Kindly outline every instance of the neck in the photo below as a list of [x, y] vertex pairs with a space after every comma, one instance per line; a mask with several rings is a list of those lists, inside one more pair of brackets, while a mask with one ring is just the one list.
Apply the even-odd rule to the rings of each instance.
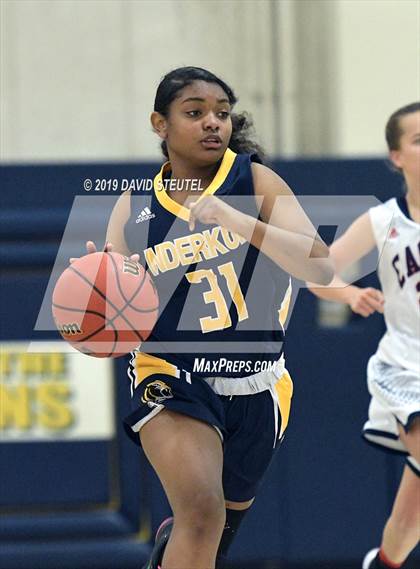
[[220, 161], [215, 164], [203, 166], [196, 166], [178, 157], [170, 159], [172, 173], [171, 178], [174, 182], [185, 180], [195, 181], [195, 192], [186, 184], [185, 189], [181, 183], [177, 185], [183, 189], [169, 192], [171, 199], [182, 205], [187, 205], [197, 200], [203, 190], [207, 188], [215, 177], [220, 165]]
[[199, 187], [204, 190], [209, 186], [216, 174], [220, 166], [220, 161], [214, 164], [201, 166], [199, 165], [191, 165], [191, 163], [177, 156], [175, 157], [170, 157], [172, 175], [171, 177], [176, 180], [200, 180]]
[[416, 176], [409, 176], [405, 175], [404, 177], [407, 190], [407, 200], [409, 195], [412, 201], [416, 201], [418, 203], [420, 200], [420, 178]]
[[407, 204], [410, 215], [413, 220], [420, 223], [420, 193], [419, 189], [413, 189], [413, 187], [407, 186], [408, 189], [406, 195]]

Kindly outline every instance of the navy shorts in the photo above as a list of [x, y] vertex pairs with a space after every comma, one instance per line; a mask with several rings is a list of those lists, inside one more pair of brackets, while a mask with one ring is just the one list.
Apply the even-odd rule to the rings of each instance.
[[140, 445], [139, 430], [152, 418], [162, 410], [166, 409], [204, 421], [215, 428], [222, 438], [224, 452], [223, 483], [224, 495], [227, 500], [241, 502], [250, 500], [255, 496], [259, 484], [275, 452], [283, 438], [288, 423], [293, 386], [289, 374], [285, 371], [273, 388], [250, 395], [225, 396], [216, 394], [206, 381], [179, 369], [174, 365], [160, 358], [139, 352], [132, 361], [129, 368], [129, 376], [132, 382], [131, 397], [132, 412], [124, 419], [125, 430], [135, 443]]

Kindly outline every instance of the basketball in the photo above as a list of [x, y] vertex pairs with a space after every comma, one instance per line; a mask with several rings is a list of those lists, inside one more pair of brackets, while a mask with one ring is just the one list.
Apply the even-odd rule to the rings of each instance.
[[58, 329], [63, 338], [79, 351], [94, 357], [117, 357], [127, 354], [147, 339], [158, 318], [158, 297], [155, 286], [150, 276], [141, 265], [120, 254], [112, 252], [99, 252], [86, 255], [76, 260], [62, 273], [55, 286], [52, 299], [52, 313]]

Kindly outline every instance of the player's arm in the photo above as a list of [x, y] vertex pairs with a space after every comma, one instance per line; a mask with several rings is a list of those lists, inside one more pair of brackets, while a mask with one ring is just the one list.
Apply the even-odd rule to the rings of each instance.
[[333, 275], [333, 267], [329, 257], [328, 248], [319, 237], [315, 229], [289, 188], [273, 171], [259, 164], [252, 164], [252, 169], [255, 193], [257, 201], [264, 201], [261, 213], [262, 221], [237, 210], [215, 196], [207, 196], [190, 206], [190, 230], [194, 228], [195, 221], [218, 224], [240, 235], [264, 253], [291, 275], [304, 280], [310, 280], [320, 284], [329, 284]]
[[253, 176], [254, 188], [257, 203], [261, 203], [260, 216], [263, 221], [257, 221], [250, 242], [261, 250], [291, 274], [301, 279], [307, 279], [306, 275], [312, 274], [311, 280], [321, 284], [329, 284], [333, 275], [333, 266], [329, 258], [328, 248], [322, 240], [292, 191], [283, 179], [270, 169], [260, 164], [253, 163], [251, 167]]
[[[124, 233], [124, 227], [130, 216], [131, 209], [130, 202], [130, 194], [128, 190], [119, 197], [114, 207], [109, 220], [107, 230], [105, 244], [103, 250], [109, 252], [114, 251], [130, 257], [134, 261], [139, 262], [139, 255], [135, 254], [131, 255], [125, 240]], [[86, 246], [87, 254], [89, 254], [97, 252], [96, 244], [92, 241], [87, 241]], [[74, 262], [74, 258], [70, 258], [70, 263]]]
[[339, 276], [341, 272], [351, 266], [374, 249], [376, 244], [368, 211], [354, 221], [344, 234], [330, 247], [330, 254], [334, 264], [336, 273], [331, 283], [326, 287], [320, 287], [313, 283], [308, 283], [310, 290], [317, 296], [323, 299], [342, 303], [349, 304], [353, 311], [366, 317], [376, 311], [383, 312], [384, 299], [382, 292], [371, 287], [363, 288], [348, 284]]
[[111, 244], [111, 249], [124, 255], [129, 256], [130, 252], [124, 236], [124, 227], [130, 217], [131, 209], [131, 201], [130, 190], [122, 194], [118, 199], [112, 211], [108, 225], [106, 236], [107, 250], [110, 250], [108, 244]]

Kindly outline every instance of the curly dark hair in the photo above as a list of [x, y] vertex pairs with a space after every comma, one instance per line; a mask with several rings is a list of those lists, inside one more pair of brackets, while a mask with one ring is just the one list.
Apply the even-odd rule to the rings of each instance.
[[[209, 71], [202, 68], [189, 66], [175, 69], [165, 75], [159, 85], [157, 89], [154, 105], [154, 110], [164, 116], [168, 116], [170, 105], [177, 96], [180, 90], [198, 80], [218, 84], [225, 92], [232, 108], [238, 100], [233, 91], [224, 81], [214, 74]], [[244, 112], [239, 114], [235, 113], [231, 113], [232, 129], [232, 133], [228, 148], [239, 154], [247, 153], [252, 154], [256, 153], [261, 161], [264, 161], [265, 153], [261, 146], [255, 140], [255, 131], [252, 118], [248, 113]], [[165, 158], [169, 158], [166, 142], [164, 140], [160, 145]]]

